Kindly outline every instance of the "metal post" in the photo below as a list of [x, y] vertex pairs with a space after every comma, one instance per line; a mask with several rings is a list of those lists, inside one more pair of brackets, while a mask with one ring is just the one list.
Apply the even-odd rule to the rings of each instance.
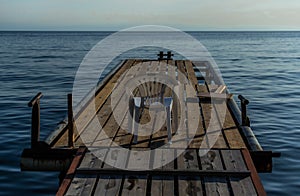
[[168, 60], [172, 60], [172, 56], [175, 56], [170, 52], [172, 51], [168, 51], [167, 54], [167, 58]]
[[247, 116], [247, 107], [246, 107], [249, 103], [249, 102], [246, 98], [241, 95], [238, 96], [238, 97], [241, 101], [241, 105], [242, 121], [242, 126], [249, 126], [250, 124], [249, 120]]
[[38, 147], [40, 131], [40, 98], [42, 97], [42, 93], [40, 91], [28, 104], [29, 107], [32, 107], [32, 116], [31, 133], [31, 148], [33, 149]]
[[73, 124], [74, 120], [73, 117], [72, 100], [72, 94], [68, 94], [68, 143], [69, 147], [74, 147], [74, 122]]
[[158, 55], [159, 56], [158, 60], [162, 60], [164, 57], [164, 55], [163, 51], [160, 51]]

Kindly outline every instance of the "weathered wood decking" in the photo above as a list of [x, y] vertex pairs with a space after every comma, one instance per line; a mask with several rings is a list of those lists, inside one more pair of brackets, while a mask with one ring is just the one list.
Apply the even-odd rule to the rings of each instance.
[[[104, 161], [109, 151], [115, 154], [115, 164], [121, 164], [126, 170], [114, 168], [99, 159], [84, 147], [80, 148], [59, 190], [57, 195], [88, 195], [92, 194], [99, 195], [264, 195], [265, 193], [247, 148], [248, 144], [239, 130], [235, 118], [226, 106], [225, 110], [218, 110], [218, 103], [211, 104], [208, 93], [218, 93], [225, 90], [223, 86], [217, 85], [209, 81], [199, 81], [204, 79], [198, 73], [207, 74], [206, 78], [213, 81], [214, 79], [204, 62], [198, 62], [197, 67], [189, 60], [165, 60], [157, 61], [133, 59], [125, 61], [116, 72], [106, 82], [95, 95], [95, 105], [89, 102], [85, 105], [84, 110], [75, 116], [76, 123], [75, 132], [75, 146], [91, 146], [102, 153]], [[133, 78], [148, 71], [156, 71], [162, 72], [183, 84], [180, 88], [178, 99], [174, 98], [174, 106], [172, 110], [172, 135], [180, 135], [180, 137], [174, 137], [171, 144], [167, 145], [168, 154], [146, 154], [136, 162], [131, 161], [135, 151], [154, 149], [168, 143], [168, 135], [165, 121], [161, 122], [159, 118], [154, 119], [154, 123], [163, 123], [163, 127], [155, 133], [144, 136], [138, 136], [137, 143], [133, 142], [133, 135], [130, 131], [125, 129], [130, 121], [128, 117], [128, 111], [125, 107], [120, 115], [124, 126], [120, 126], [114, 117], [113, 112], [118, 106], [111, 106], [111, 96], [114, 88], [117, 83], [129, 76]], [[211, 150], [203, 156], [199, 156], [204, 149], [201, 145], [207, 138], [207, 130], [209, 126], [221, 129], [217, 139]], [[151, 168], [154, 160], [164, 161], [167, 156], [174, 157], [174, 160], [162, 167], [151, 170], [134, 171], [137, 168]], [[52, 146], [57, 149], [68, 145], [68, 131], [52, 141]], [[150, 116], [147, 108], [143, 108], [139, 116], [139, 123], [144, 124], [150, 121]], [[217, 121], [210, 122], [212, 113], [220, 117], [220, 111], [225, 112], [225, 122]], [[118, 154], [119, 150], [115, 146], [131, 149], [128, 154]], [[170, 97], [174, 89], [166, 88], [163, 96]], [[187, 81], [178, 74], [179, 70], [189, 80]], [[95, 121], [99, 121], [103, 128], [96, 126]], [[183, 107], [185, 112], [180, 112], [176, 107]], [[175, 133], [174, 129], [180, 124], [179, 132]], [[92, 107], [96, 108], [96, 114], [90, 112]], [[181, 100], [183, 104], [179, 106], [177, 102]], [[195, 95], [189, 86], [193, 86]], [[140, 92], [136, 91], [134, 95], [138, 96]], [[199, 119], [195, 118], [196, 114], [200, 115]], [[189, 134], [194, 130], [196, 135]], [[171, 65], [176, 69], [170, 69]], [[227, 95], [227, 99], [232, 98]], [[127, 72], [130, 68], [131, 72]]]
[[67, 171], [56, 195], [262, 195], [266, 194], [259, 178], [257, 172], [270, 172], [272, 168], [272, 157], [280, 155], [269, 151], [263, 151], [252, 131], [246, 112], [246, 105], [249, 101], [239, 95], [242, 106], [242, 115], [235, 102], [209, 62], [192, 62], [188, 60], [163, 60], [163, 55], [161, 60], [150, 60], [130, 59], [123, 62], [104, 79], [98, 86], [95, 94], [80, 103], [73, 115], [72, 95], [68, 95], [68, 123], [64, 122], [44, 141], [39, 141], [39, 104], [42, 94], [38, 93], [28, 104], [33, 107], [31, 149], [24, 149], [21, 160], [21, 169], [32, 171], [59, 171], [63, 174]]
[[[170, 149], [170, 154], [164, 156], [177, 156], [175, 160], [162, 168], [147, 171], [121, 170], [112, 167], [106, 164], [89, 152], [84, 153], [84, 148], [81, 148], [69, 172], [69, 176], [64, 180], [58, 192], [58, 195], [89, 195], [93, 194], [98, 195], [264, 195], [265, 193], [247, 149], [237, 150], [211, 150], [204, 156], [200, 157], [201, 150], [191, 149], [185, 150], [183, 154], [177, 155], [176, 149]], [[124, 160], [115, 160], [118, 161], [124, 161], [125, 168], [131, 168], [130, 155]], [[112, 148], [108, 149], [100, 149], [104, 154], [108, 151], [119, 151], [115, 149]], [[150, 158], [141, 161], [145, 164], [151, 164]], [[158, 158], [164, 161], [160, 154], [158, 155], [152, 155], [154, 159]]]
[[[82, 145], [79, 135], [90, 134], [90, 129], [95, 130], [99, 129], [97, 135], [91, 135], [91, 139], [90, 144], [94, 146], [107, 146], [111, 145], [112, 141], [122, 146], [126, 146], [129, 148], [138, 147], [149, 148], [153, 147], [157, 144], [167, 142], [167, 135], [166, 126], [151, 136], [139, 136], [137, 144], [132, 144], [133, 137], [128, 131], [121, 128], [113, 117], [112, 113], [115, 108], [111, 108], [111, 101], [110, 96], [115, 85], [118, 81], [120, 76], [130, 68], [133, 74], [140, 75], [143, 71], [160, 69], [160, 61], [127, 60], [106, 84], [104, 88], [95, 95], [95, 105], [91, 104], [87, 104], [84, 111], [76, 117], [77, 132], [75, 141], [75, 145], [78, 146]], [[189, 127], [195, 120], [199, 123], [197, 127], [196, 135], [189, 146], [192, 148], [199, 148], [205, 132], [209, 125], [211, 118], [212, 110], [216, 110], [217, 105], [212, 105], [208, 99], [204, 99], [198, 103], [200, 108], [201, 119], [193, 119], [193, 105], [196, 104], [185, 100], [185, 104], [183, 106], [187, 112], [182, 114], [177, 114], [177, 116], [172, 118], [178, 118], [177, 124], [183, 119], [186, 119], [185, 126], [181, 128], [185, 130], [185, 138], [188, 138]], [[245, 148], [246, 144], [243, 140], [235, 122], [227, 107], [226, 115], [222, 129], [217, 141], [213, 147], [216, 148], [223, 148], [234, 149]], [[192, 86], [196, 87], [196, 92], [198, 93], [213, 92], [219, 87], [215, 85], [198, 84], [198, 82], [192, 62], [183, 60], [173, 61], [169, 60], [167, 63], [176, 67], [176, 70], [179, 70], [185, 74]], [[59, 138], [59, 140], [52, 145], [55, 147], [67, 146], [68, 142], [67, 131], [65, 131], [65, 135]], [[140, 123], [142, 124], [149, 121], [149, 113], [145, 110], [140, 117]], [[184, 85], [180, 90], [179, 99], [184, 99], [183, 96], [187, 95], [188, 97], [189, 92], [187, 92]], [[179, 81], [184, 79], [178, 77], [174, 70], [170, 68], [171, 72], [166, 71], [166, 74], [170, 75]], [[173, 147], [185, 147], [186, 143], [183, 141], [173, 141]], [[124, 110], [123, 121], [124, 124], [128, 123], [127, 115], [127, 111]], [[140, 70], [135, 70], [134, 65], [141, 63], [144, 69]], [[92, 127], [95, 123], [92, 121], [99, 121], [103, 128], [96, 127]], [[91, 107], [96, 107], [97, 114], [89, 113]], [[166, 89], [165, 96], [170, 96], [170, 89]], [[105, 134], [101, 134], [101, 130], [107, 130]], [[205, 65], [203, 62], [203, 69], [205, 69]], [[110, 137], [106, 138], [106, 133]], [[137, 69], [141, 69], [140, 65]]]

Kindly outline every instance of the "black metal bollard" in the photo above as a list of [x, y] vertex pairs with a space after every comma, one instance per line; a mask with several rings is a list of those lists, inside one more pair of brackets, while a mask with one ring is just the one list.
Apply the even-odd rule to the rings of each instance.
[[244, 97], [241, 95], [238, 96], [238, 97], [241, 101], [241, 105], [242, 121], [242, 126], [250, 126], [250, 122], [247, 116], [247, 105], [249, 104], [249, 100], [248, 100]]
[[41, 92], [39, 92], [28, 104], [29, 107], [32, 107], [32, 115], [31, 132], [31, 148], [34, 149], [38, 147], [40, 132], [40, 98], [43, 96]]

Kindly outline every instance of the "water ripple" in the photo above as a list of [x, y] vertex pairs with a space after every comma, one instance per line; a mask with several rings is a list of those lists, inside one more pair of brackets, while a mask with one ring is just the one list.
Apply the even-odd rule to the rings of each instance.
[[[45, 195], [54, 194], [58, 186], [57, 173], [45, 172], [19, 172], [19, 165], [20, 154], [23, 148], [30, 147], [30, 120], [31, 110], [26, 104], [37, 92], [42, 91], [44, 95], [41, 101], [41, 137], [45, 138], [66, 115], [66, 94], [72, 91], [72, 84], [77, 68], [85, 54], [99, 41], [111, 33], [109, 32], [0, 32], [0, 93], [0, 130], [1, 148], [0, 181], [1, 195]], [[191, 32], [191, 34], [202, 42], [212, 54], [220, 68], [225, 81], [232, 93], [245, 95], [250, 101], [249, 112], [252, 127], [260, 142], [265, 149], [282, 152], [282, 157], [274, 159], [274, 168], [272, 174], [261, 174], [265, 188], [270, 195], [299, 195], [300, 179], [300, 125], [299, 118], [300, 92], [299, 88], [300, 78], [299, 64], [300, 54], [300, 32]], [[158, 49], [140, 48], [139, 50], [131, 51], [117, 58], [115, 62], [128, 57], [153, 58]]]

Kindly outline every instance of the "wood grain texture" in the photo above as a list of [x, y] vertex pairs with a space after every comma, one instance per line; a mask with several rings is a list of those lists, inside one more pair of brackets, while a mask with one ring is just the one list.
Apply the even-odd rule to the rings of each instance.
[[[91, 105], [79, 117], [82, 122], [80, 134], [76, 141], [76, 145], [82, 145], [84, 141], [87, 147], [93, 147], [80, 158], [76, 156], [70, 168], [67, 176], [59, 190], [58, 195], [166, 195], [264, 195], [264, 191], [248, 151], [240, 150], [246, 146], [227, 106], [223, 109], [220, 101], [213, 102], [209, 99], [198, 99], [199, 93], [208, 93], [212, 92], [218, 95], [226, 90], [225, 85], [215, 85], [214, 81], [216, 77], [211, 74], [211, 81], [204, 84], [199, 84], [195, 71], [195, 64], [186, 60], [173, 60], [151, 61], [130, 60], [126, 62], [96, 95], [97, 109], [96, 115], [89, 114]], [[112, 106], [111, 94], [113, 86], [120, 81], [125, 83], [149, 72], [153, 73], [160, 72], [182, 85], [165, 89], [164, 96], [173, 98], [173, 106], [171, 115], [172, 129], [172, 143], [168, 143], [168, 137], [165, 120], [158, 113], [151, 116], [147, 107], [143, 107], [139, 109], [138, 123], [145, 124], [152, 121], [153, 125], [162, 123], [162, 127], [156, 132], [153, 128], [150, 135], [144, 136], [138, 134], [137, 143], [133, 142], [132, 130], [128, 130], [132, 121], [129, 117], [128, 104], [120, 105], [125, 96], [120, 96], [117, 105]], [[144, 83], [133, 91], [133, 96], [142, 97], [145, 93], [156, 94], [161, 91], [162, 85], [158, 80], [150, 83]], [[208, 128], [213, 131], [221, 131], [213, 145], [214, 149], [206, 151], [209, 145], [206, 135]], [[121, 127], [112, 113], [117, 110], [121, 121]], [[200, 63], [202, 71], [206, 71], [205, 63]], [[150, 173], [146, 170], [154, 168], [160, 170]], [[127, 168], [131, 173], [121, 170], [115, 168]], [[61, 139], [59, 143], [67, 142], [65, 134], [65, 139]], [[219, 119], [224, 115], [224, 123]], [[143, 170], [140, 174], [135, 170]], [[196, 173], [197, 169], [199, 175], [190, 175]], [[101, 124], [102, 128], [98, 126], [97, 121]], [[157, 149], [162, 146], [164, 150]], [[142, 133], [143, 129], [137, 132]], [[140, 66], [135, 66], [141, 62]], [[210, 120], [215, 117], [215, 121]]]
[[[229, 189], [227, 183], [227, 181], [225, 177], [204, 177], [205, 190], [207, 195], [230, 195]], [[222, 159], [218, 150], [209, 150], [204, 156], [200, 157], [201, 161], [202, 169], [205, 170], [223, 170]], [[203, 154], [201, 153], [199, 152], [199, 154]]]

